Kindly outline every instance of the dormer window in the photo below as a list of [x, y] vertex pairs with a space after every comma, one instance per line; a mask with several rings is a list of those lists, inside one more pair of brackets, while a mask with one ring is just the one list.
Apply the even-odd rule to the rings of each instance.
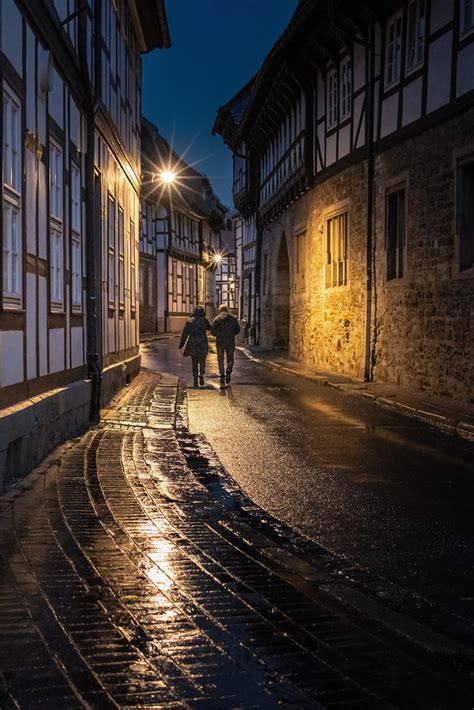
[[423, 60], [425, 33], [425, 0], [412, 0], [408, 6], [407, 43], [407, 71], [408, 71], [422, 64]]
[[390, 18], [387, 24], [387, 39], [386, 62], [386, 85], [389, 86], [397, 82], [400, 78], [401, 48], [402, 14], [400, 12]]

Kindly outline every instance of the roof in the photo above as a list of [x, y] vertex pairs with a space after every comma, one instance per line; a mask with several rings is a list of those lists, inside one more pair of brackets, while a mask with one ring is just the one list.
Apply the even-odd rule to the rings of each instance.
[[239, 90], [237, 94], [233, 97], [223, 106], [218, 109], [217, 116], [212, 131], [212, 135], [221, 134], [225, 142], [231, 142], [237, 131], [248, 104], [256, 76], [254, 76], [246, 85]]
[[141, 53], [145, 53], [157, 48], [169, 48], [171, 43], [169, 29], [164, 0], [127, 0], [134, 28], [138, 41]]
[[[223, 221], [226, 210], [213, 191], [211, 184], [207, 176], [203, 175], [185, 162], [173, 149], [154, 124], [142, 116], [142, 133], [141, 137], [142, 167], [143, 171], [152, 174], [171, 169], [178, 174], [178, 185], [174, 185], [171, 195], [173, 206], [195, 215], [200, 218], [208, 219], [213, 212], [219, 213]], [[151, 187], [151, 182], [145, 179], [143, 191], [145, 198], [149, 198], [156, 190], [155, 186]], [[161, 199], [168, 200], [164, 193]]]

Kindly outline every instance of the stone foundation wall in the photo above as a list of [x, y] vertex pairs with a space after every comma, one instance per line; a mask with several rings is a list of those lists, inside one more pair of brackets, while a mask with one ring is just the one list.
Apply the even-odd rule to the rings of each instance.
[[[470, 144], [474, 154], [474, 108], [376, 156], [375, 171], [374, 225], [375, 269], [373, 308], [373, 379], [467, 401], [473, 401], [474, 362], [474, 274], [460, 276], [456, 272], [455, 234], [455, 173], [456, 155]], [[363, 378], [365, 356], [367, 165], [364, 161], [333, 176], [311, 190], [263, 232], [261, 255], [261, 312], [260, 345], [272, 348], [275, 341], [277, 302], [282, 301], [278, 288], [280, 245], [287, 245], [290, 271], [290, 355], [316, 367]], [[387, 188], [399, 181], [406, 182], [406, 265], [404, 279], [387, 281], [387, 256], [385, 248], [385, 201]], [[325, 288], [325, 243], [324, 214], [345, 201], [349, 207], [349, 269], [347, 286]], [[305, 228], [304, 278], [296, 273], [296, 234]]]

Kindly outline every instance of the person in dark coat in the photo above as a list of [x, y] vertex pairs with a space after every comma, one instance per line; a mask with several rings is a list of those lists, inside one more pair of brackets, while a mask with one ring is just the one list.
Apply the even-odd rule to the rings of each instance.
[[219, 305], [219, 313], [213, 321], [212, 325], [211, 334], [216, 337], [216, 343], [217, 355], [221, 386], [231, 381], [231, 374], [233, 369], [235, 346], [235, 337], [240, 331], [240, 326], [237, 319], [228, 312], [228, 307], [224, 304]]
[[204, 385], [204, 380], [206, 360], [208, 352], [208, 346], [207, 331], [211, 330], [211, 326], [206, 317], [204, 308], [201, 306], [197, 306], [192, 317], [188, 319], [184, 326], [179, 345], [180, 350], [185, 346], [184, 355], [189, 355], [191, 358], [194, 386]]

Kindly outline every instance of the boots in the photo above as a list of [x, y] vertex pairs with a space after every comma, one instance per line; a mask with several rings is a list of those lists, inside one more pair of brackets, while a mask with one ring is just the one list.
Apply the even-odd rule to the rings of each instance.
[[196, 389], [199, 385], [198, 381], [198, 377], [196, 375], [194, 378], [194, 387], [196, 387]]
[[204, 374], [200, 374], [199, 377], [199, 383], [202, 387], [203, 386], [205, 382], [204, 379]]

